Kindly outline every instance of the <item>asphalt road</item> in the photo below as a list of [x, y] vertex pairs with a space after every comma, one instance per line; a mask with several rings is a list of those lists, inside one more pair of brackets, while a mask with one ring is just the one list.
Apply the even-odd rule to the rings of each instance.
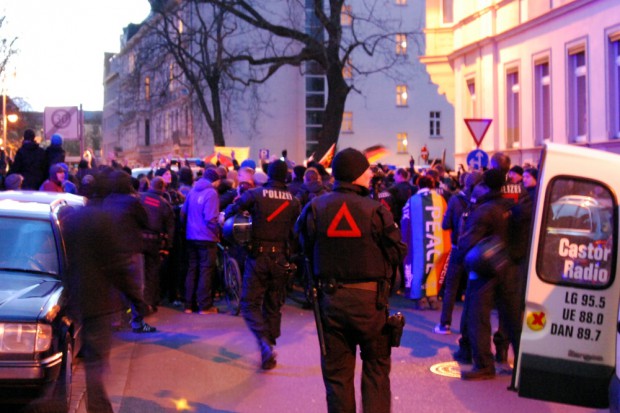
[[[278, 367], [266, 373], [260, 370], [258, 349], [242, 318], [223, 313], [216, 315], [183, 314], [180, 309], [163, 307], [147, 320], [161, 331], [155, 334], [139, 335], [128, 330], [116, 333], [110, 368], [106, 383], [115, 411], [123, 413], [151, 413], [184, 411], [197, 413], [258, 412], [326, 412], [325, 393], [321, 377], [318, 345], [311, 312], [288, 300], [284, 310], [282, 333], [277, 345]], [[516, 393], [508, 390], [510, 376], [498, 376], [494, 381], [464, 382], [458, 378], [459, 368], [450, 355], [456, 348], [457, 334], [444, 336], [433, 334], [432, 329], [439, 317], [438, 311], [412, 311], [408, 300], [396, 296], [392, 301], [392, 309], [403, 311], [407, 320], [401, 347], [393, 350], [392, 387], [393, 412], [451, 412], [502, 413], [519, 412], [546, 413], [589, 412], [602, 411], [520, 398]], [[83, 370], [79, 364], [75, 372], [73, 412], [85, 413]], [[359, 407], [359, 366], [356, 387]], [[457, 305], [455, 321], [459, 320], [461, 307]], [[225, 312], [225, 302], [219, 302], [218, 307]]]

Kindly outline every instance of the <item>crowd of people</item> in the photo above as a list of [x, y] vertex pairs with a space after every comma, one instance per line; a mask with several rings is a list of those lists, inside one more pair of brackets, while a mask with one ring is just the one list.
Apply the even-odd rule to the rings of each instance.
[[[415, 310], [441, 310], [434, 333], [451, 334], [454, 303], [465, 296], [456, 361], [474, 366], [461, 374], [464, 380], [492, 379], [498, 362], [500, 372], [508, 370], [508, 345], [518, 354], [525, 280], [525, 258], [538, 170], [530, 165], [512, 165], [508, 155], [494, 153], [489, 170], [448, 173], [440, 162], [421, 172], [413, 164], [398, 169], [369, 164], [362, 152], [349, 148], [336, 153], [329, 172], [318, 162], [294, 166], [283, 160], [234, 162], [234, 168], [208, 164], [196, 174], [187, 164], [175, 170], [165, 161], [148, 174], [133, 178], [129, 169], [118, 164], [97, 165], [93, 156], [84, 157], [76, 170], [67, 168], [61, 135], [53, 135], [50, 146], [44, 150], [35, 142], [32, 130], [25, 131], [23, 144], [2, 180], [3, 189], [26, 189], [73, 193], [88, 197], [90, 210], [105, 215], [123, 237], [116, 237], [109, 253], [117, 257], [117, 272], [133, 282], [120, 289], [123, 304], [131, 310], [131, 329], [136, 333], [152, 333], [158, 330], [143, 320], [163, 302], [181, 308], [187, 314], [217, 315], [219, 309], [214, 305], [218, 248], [223, 220], [241, 213], [251, 216], [252, 236], [244, 251], [241, 312], [260, 349], [262, 369], [269, 370], [277, 366], [275, 347], [279, 336], [284, 292], [296, 272], [292, 263], [294, 255], [306, 263], [318, 289], [319, 316], [326, 351], [321, 360], [329, 411], [355, 411], [353, 380], [356, 346], [360, 347], [363, 363], [362, 392], [364, 411], [389, 411], [390, 332], [386, 327], [388, 294], [397, 292], [411, 299]], [[509, 259], [500, 275], [478, 267], [469, 257], [482, 240], [493, 235], [502, 240]], [[500, 327], [493, 337], [495, 356], [491, 350], [491, 309], [498, 308]], [[107, 234], [107, 224], [94, 229]], [[78, 268], [93, 264], [83, 260]], [[83, 245], [94, 245], [91, 237]]]

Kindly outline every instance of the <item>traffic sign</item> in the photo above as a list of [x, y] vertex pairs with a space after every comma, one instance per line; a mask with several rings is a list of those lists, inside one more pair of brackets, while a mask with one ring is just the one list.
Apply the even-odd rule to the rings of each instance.
[[478, 149], [493, 119], [464, 119], [465, 123], [476, 143]]
[[484, 151], [480, 149], [472, 150], [468, 155], [466, 161], [469, 169], [482, 169], [488, 167], [489, 162], [489, 158], [488, 154]]

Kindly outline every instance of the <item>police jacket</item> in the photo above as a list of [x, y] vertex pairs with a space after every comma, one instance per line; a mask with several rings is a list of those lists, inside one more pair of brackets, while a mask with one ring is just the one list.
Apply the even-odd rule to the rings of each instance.
[[171, 205], [163, 196], [163, 192], [151, 189], [140, 194], [140, 199], [142, 204], [145, 208], [147, 213], [148, 219], [147, 227], [145, 233], [148, 235], [156, 236], [155, 240], [164, 240], [164, 245], [165, 249], [171, 249], [174, 233], [174, 212]]
[[506, 182], [501, 188], [502, 198], [504, 199], [505, 209], [509, 211], [508, 218], [509, 231], [511, 235], [507, 245], [512, 259], [517, 262], [525, 258], [529, 247], [529, 234], [532, 217], [533, 203], [527, 191], [521, 182], [516, 184]]
[[400, 263], [406, 253], [406, 246], [401, 241], [400, 231], [394, 222], [392, 214], [379, 202], [368, 197], [369, 189], [354, 184], [336, 181], [333, 192], [313, 199], [303, 210], [297, 224], [297, 228], [306, 256], [312, 260], [314, 276], [324, 279], [334, 279], [345, 282], [376, 280], [388, 278], [392, 272], [392, 266]]
[[231, 205], [226, 210], [226, 218], [234, 215], [241, 211], [249, 211], [252, 218], [252, 243], [264, 242], [288, 244], [292, 241], [294, 224], [300, 212], [300, 203], [288, 190], [285, 183], [269, 179], [266, 185], [248, 190]]

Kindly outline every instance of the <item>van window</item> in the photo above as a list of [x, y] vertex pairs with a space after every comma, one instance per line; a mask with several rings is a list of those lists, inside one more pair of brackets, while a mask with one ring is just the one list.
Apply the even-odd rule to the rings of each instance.
[[596, 289], [606, 289], [613, 281], [615, 273], [615, 259], [612, 250], [617, 241], [616, 225], [617, 219], [615, 200], [607, 186], [597, 181], [566, 177], [556, 177], [549, 184], [546, 196], [540, 238], [538, 260], [536, 264], [537, 273], [542, 280], [550, 283]]

